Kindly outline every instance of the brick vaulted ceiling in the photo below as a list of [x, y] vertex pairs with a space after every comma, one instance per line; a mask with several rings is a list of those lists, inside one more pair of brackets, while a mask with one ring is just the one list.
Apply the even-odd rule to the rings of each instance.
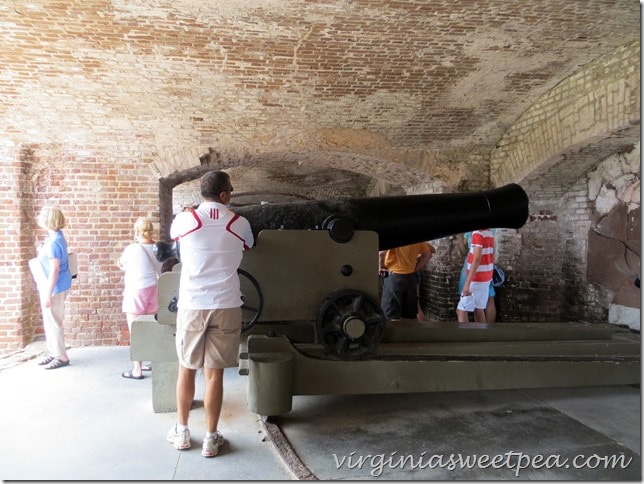
[[321, 133], [337, 130], [325, 139], [328, 150], [343, 144], [344, 133], [368, 133], [350, 143], [401, 150], [426, 150], [449, 162], [464, 153], [489, 153], [511, 124], [541, 96], [583, 66], [640, 37], [640, 5], [636, 0], [399, 0], [393, 1], [339, 0], [5, 0], [0, 5], [0, 131], [5, 143], [16, 146], [26, 143], [54, 143], [79, 146], [134, 146], [142, 158], [153, 158], [162, 152], [191, 146], [280, 145], [300, 152]]

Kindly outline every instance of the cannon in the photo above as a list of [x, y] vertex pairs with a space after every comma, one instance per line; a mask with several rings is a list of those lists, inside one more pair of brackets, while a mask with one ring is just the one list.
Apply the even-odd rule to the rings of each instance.
[[528, 218], [528, 196], [518, 184], [509, 184], [494, 190], [472, 193], [414, 195], [348, 199], [327, 201], [292, 202], [279, 204], [266, 204], [236, 208], [235, 212], [247, 218], [250, 222], [256, 237], [264, 230], [327, 230], [332, 240], [338, 243], [349, 242], [356, 231], [374, 231], [378, 236], [378, 249], [383, 250], [435, 239], [482, 228], [521, 228]]
[[[247, 377], [247, 397], [249, 410], [266, 417], [289, 413], [294, 395], [395, 393], [640, 383], [639, 342], [613, 327], [567, 323], [533, 323], [469, 324], [402, 321], [387, 325], [379, 303], [378, 251], [482, 228], [520, 228], [528, 219], [528, 197], [520, 186], [512, 184], [492, 190], [474, 193], [422, 195], [267, 204], [233, 209], [250, 221], [255, 237], [255, 247], [245, 253], [239, 270], [243, 303], [243, 336], [240, 348], [239, 372]], [[181, 263], [159, 277], [159, 308], [156, 318], [143, 316], [132, 323], [131, 359], [153, 361], [152, 384], [154, 412], [175, 411], [175, 389], [178, 369], [174, 336]], [[180, 248], [169, 242], [159, 242], [156, 249], [159, 260], [180, 255]]]
[[[269, 204], [235, 208], [235, 212], [247, 218], [254, 232], [256, 246], [245, 254], [240, 268], [245, 332], [257, 323], [299, 321], [312, 321], [314, 326], [314, 341], [324, 345], [328, 355], [344, 360], [361, 359], [369, 356], [379, 344], [385, 331], [386, 322], [379, 304], [378, 251], [482, 228], [495, 227], [520, 228], [528, 218], [528, 197], [519, 185], [511, 184], [493, 190], [474, 193], [399, 196]], [[165, 273], [159, 279], [159, 323], [175, 324], [176, 299], [178, 290], [178, 273]], [[160, 260], [176, 254], [168, 243], [157, 243], [156, 256]]]

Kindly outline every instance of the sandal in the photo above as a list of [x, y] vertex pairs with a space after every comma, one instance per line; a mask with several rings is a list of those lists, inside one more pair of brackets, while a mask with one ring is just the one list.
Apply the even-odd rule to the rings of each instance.
[[45, 366], [45, 369], [49, 370], [52, 369], [56, 369], [67, 366], [70, 364], [70, 360], [63, 360], [56, 358], [54, 358], [50, 363]]
[[38, 362], [38, 365], [45, 366], [43, 365], [47, 365], [50, 363], [54, 360], [55, 360], [55, 357], [51, 356], [47, 356]]
[[146, 365], [142, 366], [142, 371], [151, 371], [152, 369], [152, 365], [150, 364], [151, 365]]
[[131, 370], [129, 370], [121, 374], [122, 378], [131, 379], [140, 380], [144, 378], [145, 377], [141, 374], [140, 376], [135, 376]]

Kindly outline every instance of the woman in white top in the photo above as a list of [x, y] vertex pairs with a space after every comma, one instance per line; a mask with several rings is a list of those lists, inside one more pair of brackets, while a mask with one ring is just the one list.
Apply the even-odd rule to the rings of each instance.
[[[157, 284], [162, 264], [155, 259], [153, 252], [153, 223], [147, 218], [138, 218], [134, 225], [134, 238], [136, 242], [131, 244], [126, 247], [118, 262], [119, 267], [125, 271], [124, 281], [123, 310], [126, 316], [131, 339], [132, 322], [140, 315], [152, 315], [157, 312], [158, 304]], [[142, 361], [133, 361], [133, 369], [122, 373], [123, 378], [140, 380], [144, 378]]]

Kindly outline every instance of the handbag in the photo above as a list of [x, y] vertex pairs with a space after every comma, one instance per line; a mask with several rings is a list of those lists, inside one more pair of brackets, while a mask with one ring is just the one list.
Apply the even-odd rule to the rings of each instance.
[[[37, 257], [29, 260], [28, 265], [32, 275], [37, 285], [44, 283], [47, 279], [43, 270], [39, 262]], [[74, 252], [68, 252], [68, 264], [72, 279], [73, 278], [77, 278], [78, 270], [77, 254]]]
[[78, 266], [77, 255], [76, 253], [72, 251], [73, 252], [68, 252], [68, 262], [70, 273], [71, 271], [72, 278], [77, 278], [78, 270]]
[[39, 262], [37, 257], [29, 260], [28, 263], [29, 268], [37, 286], [39, 287], [48, 280], [46, 279], [45, 274]]

